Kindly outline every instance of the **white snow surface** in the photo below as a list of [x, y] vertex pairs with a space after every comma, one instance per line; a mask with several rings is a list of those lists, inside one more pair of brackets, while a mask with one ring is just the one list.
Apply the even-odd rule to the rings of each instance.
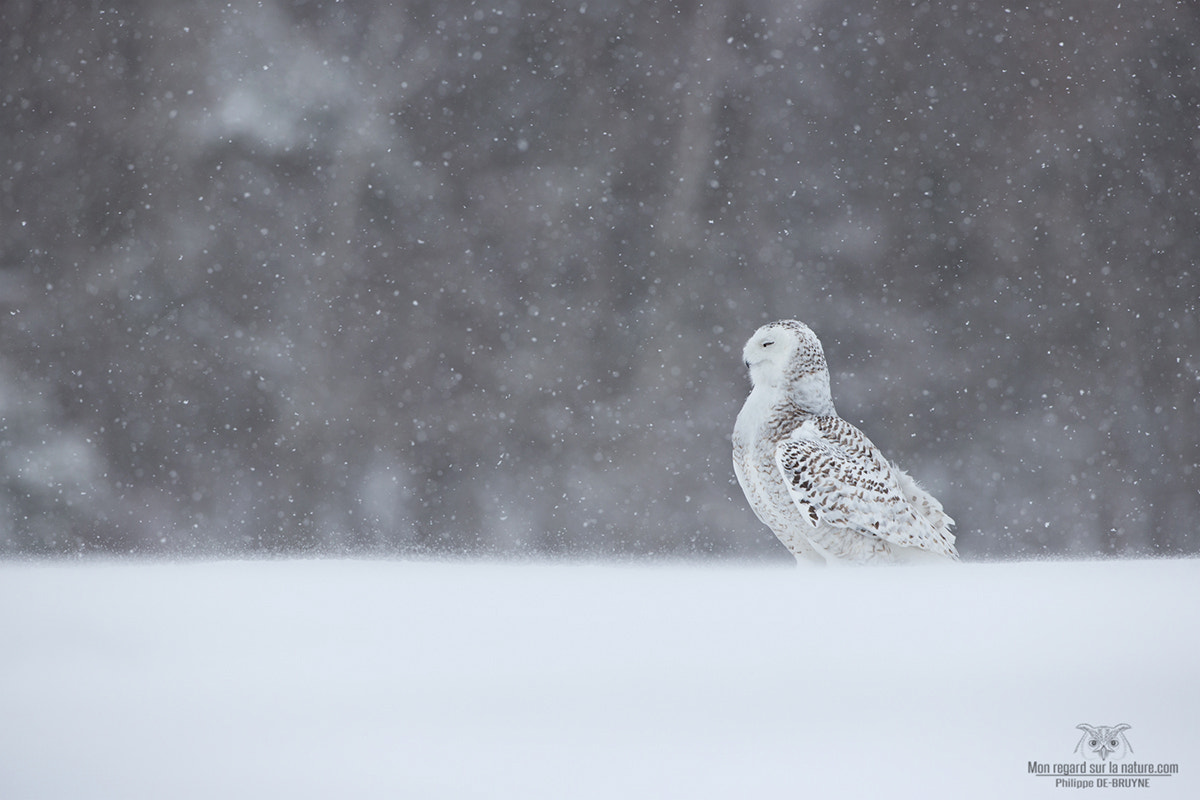
[[[814, 569], [768, 566], [553, 564], [361, 560], [166, 563], [0, 563], [0, 798], [122, 798], [804, 798], [813, 797], [1026, 798], [1075, 796], [1200, 797], [1200, 561], [1025, 562], [866, 569]], [[1178, 775], [1152, 777], [1144, 788], [1069, 788], [1028, 772], [1028, 762], [1077, 763], [1078, 724], [1133, 726], [1126, 732], [1137, 762], [1179, 764]]]

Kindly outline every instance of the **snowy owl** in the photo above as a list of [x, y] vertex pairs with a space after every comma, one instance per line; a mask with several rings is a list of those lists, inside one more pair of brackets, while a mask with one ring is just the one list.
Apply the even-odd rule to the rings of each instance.
[[734, 471], [752, 509], [799, 561], [866, 563], [884, 563], [926, 560], [957, 560], [951, 518], [943, 512], [942, 505], [908, 475], [886, 459], [860, 430], [837, 416], [831, 396], [830, 379], [822, 345], [811, 329], [799, 321], [784, 320], [761, 327], [746, 344], [743, 354], [753, 388], [737, 418], [732, 437]]

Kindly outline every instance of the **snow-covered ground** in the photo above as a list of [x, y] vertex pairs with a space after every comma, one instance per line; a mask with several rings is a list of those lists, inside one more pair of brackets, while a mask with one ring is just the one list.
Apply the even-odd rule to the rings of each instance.
[[[803, 570], [789, 567], [539, 564], [318, 560], [187, 563], [0, 564], [0, 798], [121, 798], [771, 798], [886, 797], [1006, 798], [1079, 796], [1200, 797], [1200, 561], [996, 563], [941, 567]], [[1076, 724], [1129, 725], [1130, 762], [1179, 765], [1177, 775], [1150, 777], [1148, 786], [1115, 789], [1056, 786], [1057, 778], [1030, 774], [1028, 764], [1078, 762]]]

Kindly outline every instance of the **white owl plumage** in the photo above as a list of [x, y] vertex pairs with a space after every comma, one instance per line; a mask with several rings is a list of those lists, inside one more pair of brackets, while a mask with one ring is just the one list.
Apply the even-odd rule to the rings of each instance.
[[831, 396], [829, 374], [821, 342], [808, 326], [792, 319], [763, 325], [747, 342], [743, 354], [753, 388], [736, 420], [732, 439], [734, 472], [752, 509], [799, 561], [867, 563], [958, 560], [951, 520], [936, 500], [903, 471], [886, 459], [859, 429], [837, 416]]

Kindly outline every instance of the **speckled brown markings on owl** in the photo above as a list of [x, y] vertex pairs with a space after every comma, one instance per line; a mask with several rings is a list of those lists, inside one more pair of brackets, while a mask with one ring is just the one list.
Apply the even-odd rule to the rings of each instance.
[[791, 319], [760, 327], [742, 351], [754, 387], [737, 418], [732, 439], [735, 474], [753, 511], [800, 561], [870, 563], [957, 559], [951, 520], [938, 502], [903, 471], [887, 460], [861, 431], [836, 415], [830, 391], [829, 374], [821, 342], [806, 325]]

